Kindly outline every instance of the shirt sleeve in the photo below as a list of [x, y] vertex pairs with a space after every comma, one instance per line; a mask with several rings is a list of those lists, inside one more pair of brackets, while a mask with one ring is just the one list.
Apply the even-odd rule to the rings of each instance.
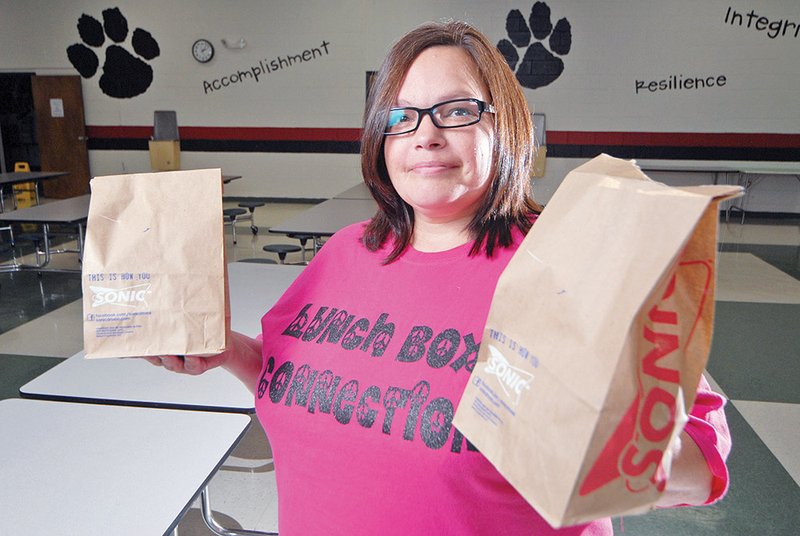
[[685, 428], [686, 432], [696, 443], [705, 457], [712, 475], [711, 492], [705, 504], [711, 504], [721, 499], [725, 494], [729, 485], [729, 475], [726, 463], [731, 447], [731, 438], [724, 409], [727, 399], [720, 394], [712, 391], [705, 377], [701, 376], [694, 404]]

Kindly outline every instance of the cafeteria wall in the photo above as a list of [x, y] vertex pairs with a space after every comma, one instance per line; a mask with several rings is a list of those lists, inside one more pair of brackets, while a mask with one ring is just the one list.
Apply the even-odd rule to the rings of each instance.
[[[176, 110], [180, 127], [183, 168], [221, 167], [225, 172], [246, 177], [227, 186], [226, 196], [325, 199], [360, 181], [357, 138], [363, 112], [367, 72], [377, 70], [390, 45], [407, 30], [424, 21], [453, 18], [470, 21], [519, 59], [516, 68], [532, 108], [546, 115], [548, 155], [545, 177], [533, 183], [538, 198], [546, 202], [567, 172], [600, 151], [648, 162], [683, 161], [787, 161], [800, 161], [800, 108], [797, 104], [800, 4], [795, 0], [673, 0], [669, 2], [629, 0], [514, 0], [478, 1], [309, 0], [296, 2], [252, 0], [62, 0], [0, 0], [0, 72], [33, 71], [40, 75], [81, 73], [93, 176], [150, 170], [147, 139], [151, 136], [154, 110]], [[748, 209], [800, 213], [800, 183], [791, 177], [776, 177], [753, 190]], [[215, 56], [205, 64], [192, 59], [192, 44], [202, 37], [214, 44]], [[104, 30], [92, 25], [110, 8], [117, 8]], [[519, 9], [522, 21], [509, 31], [506, 17]], [[532, 37], [525, 38], [533, 8], [535, 12]], [[521, 73], [533, 64], [533, 74]], [[710, 175], [695, 180], [709, 183]]]

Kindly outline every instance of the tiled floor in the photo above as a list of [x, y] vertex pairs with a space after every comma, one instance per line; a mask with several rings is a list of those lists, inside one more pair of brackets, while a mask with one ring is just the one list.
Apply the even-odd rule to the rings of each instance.
[[[720, 260], [714, 342], [708, 368], [711, 381], [732, 400], [726, 408], [735, 446], [728, 463], [733, 477], [730, 492], [722, 502], [712, 507], [672, 509], [614, 520], [617, 533], [632, 535], [795, 535], [800, 525], [800, 295], [800, 228], [798, 221], [746, 219], [746, 223], [721, 223]], [[81, 314], [79, 276], [72, 274], [14, 274], [0, 274], [0, 398], [18, 396], [19, 386], [81, 349]], [[271, 454], [263, 432], [256, 423], [210, 483], [210, 495], [215, 517], [224, 527], [268, 531], [277, 529], [277, 503]], [[281, 236], [269, 235], [265, 229], [305, 209], [308, 205], [270, 204], [256, 210], [256, 223], [262, 230], [254, 237], [245, 223], [238, 229], [238, 244], [234, 247], [227, 236], [229, 261], [272, 256], [260, 249], [265, 243], [292, 242]], [[179, 527], [181, 536], [209, 535], [196, 504], [188, 513]], [[56, 260], [65, 267], [77, 267], [77, 261], [67, 253]], [[300, 254], [291, 254], [289, 262], [299, 262]]]

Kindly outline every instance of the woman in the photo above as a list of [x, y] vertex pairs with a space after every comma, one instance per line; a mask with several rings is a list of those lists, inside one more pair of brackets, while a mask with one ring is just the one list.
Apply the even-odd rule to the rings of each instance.
[[[454, 410], [473, 368], [496, 280], [540, 211], [528, 192], [533, 150], [530, 116], [524, 96], [501, 55], [482, 34], [464, 23], [424, 24], [397, 42], [378, 73], [367, 105], [362, 140], [362, 171], [380, 209], [370, 222], [347, 227], [333, 237], [262, 320], [263, 344], [234, 333], [230, 350], [209, 359], [173, 356], [149, 359], [179, 372], [198, 373], [214, 366], [224, 366], [255, 391], [257, 413], [269, 437], [275, 459], [281, 534], [611, 534], [610, 519], [554, 531], [452, 425]], [[701, 503], [717, 499], [724, 490], [727, 475], [717, 474], [714, 494], [707, 456], [719, 473], [724, 472], [723, 453], [704, 443], [705, 458], [693, 440], [686, 435], [664, 498], [665, 504]], [[713, 419], [694, 418], [716, 434], [708, 422], [716, 420], [726, 434], [719, 396], [702, 391], [697, 398]]]

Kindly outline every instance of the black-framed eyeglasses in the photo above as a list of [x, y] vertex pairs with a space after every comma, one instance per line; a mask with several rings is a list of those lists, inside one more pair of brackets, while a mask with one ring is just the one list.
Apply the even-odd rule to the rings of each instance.
[[473, 98], [447, 100], [428, 108], [405, 107], [391, 108], [384, 134], [388, 136], [404, 134], [415, 131], [419, 126], [423, 117], [429, 115], [434, 125], [439, 128], [456, 128], [468, 126], [479, 122], [483, 112], [495, 113], [495, 109], [492, 105]]

